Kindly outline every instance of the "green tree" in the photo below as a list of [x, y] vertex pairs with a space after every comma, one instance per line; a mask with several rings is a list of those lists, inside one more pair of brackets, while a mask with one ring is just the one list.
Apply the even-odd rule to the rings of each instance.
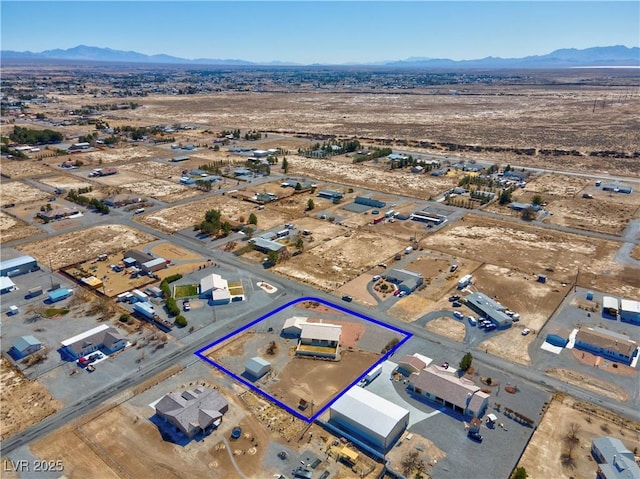
[[251, 213], [248, 220], [249, 224], [256, 225], [257, 225], [258, 221], [258, 220], [257, 216], [253, 213]]
[[526, 479], [529, 477], [524, 467], [517, 467], [514, 471], [511, 476], [511, 479]]
[[177, 315], [175, 320], [175, 324], [179, 327], [182, 327], [180, 328], [187, 326], [188, 322], [184, 316], [182, 315]]
[[282, 168], [282, 171], [286, 174], [288, 174], [289, 168], [289, 163], [286, 157], [284, 157], [281, 168]]
[[499, 202], [500, 205], [504, 205], [510, 203], [511, 201], [511, 193], [509, 189], [503, 189], [500, 195]]
[[302, 188], [302, 186], [300, 182], [297, 182], [295, 187], [295, 191], [300, 191]]
[[534, 208], [530, 206], [528, 207], [523, 209], [521, 214], [521, 218], [526, 221], [531, 221], [535, 219], [536, 219], [537, 214]]
[[295, 244], [296, 249], [300, 251], [303, 251], [304, 247], [304, 242], [301, 236], [298, 236], [298, 237]]
[[462, 358], [460, 361], [459, 365], [459, 369], [466, 372], [470, 367], [471, 367], [473, 358], [471, 353], [467, 352]]
[[278, 252], [274, 251], [269, 251], [268, 255], [267, 256], [269, 264], [272, 266], [276, 265], [279, 259], [279, 255]]
[[312, 210], [316, 207], [315, 206], [313, 199], [309, 199], [307, 203], [307, 210], [311, 211]]
[[542, 205], [543, 201], [542, 197], [539, 195], [534, 195], [532, 199], [532, 204], [538, 206]]

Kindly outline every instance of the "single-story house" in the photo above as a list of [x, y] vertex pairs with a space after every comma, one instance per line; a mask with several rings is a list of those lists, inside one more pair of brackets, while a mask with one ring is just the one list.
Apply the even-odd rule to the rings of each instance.
[[635, 460], [634, 453], [628, 450], [619, 439], [610, 437], [599, 437], [592, 439], [591, 453], [599, 467], [596, 473], [596, 479], [636, 479], [640, 477], [640, 468]]
[[303, 323], [301, 326], [300, 340], [296, 349], [296, 355], [307, 356], [322, 357], [332, 359], [339, 359], [339, 349], [342, 326], [326, 323]]
[[171, 392], [162, 397], [155, 405], [156, 414], [167, 422], [171, 424], [181, 433], [190, 439], [200, 433], [206, 434], [210, 432], [221, 424], [223, 414], [228, 411], [228, 401], [216, 390], [203, 386], [199, 386], [194, 389], [181, 392]]
[[60, 350], [61, 355], [72, 358], [74, 360], [91, 353], [100, 350], [108, 355], [124, 348], [127, 344], [127, 339], [120, 335], [119, 331], [115, 328], [106, 324], [101, 324], [95, 328], [63, 341]]
[[410, 375], [408, 389], [413, 395], [426, 398], [430, 400], [444, 405], [466, 416], [481, 417], [488, 406], [489, 394], [485, 393], [472, 381], [458, 376], [457, 372], [453, 372], [440, 366], [433, 365]]
[[589, 328], [587, 327], [579, 330], [575, 338], [575, 348], [587, 351], [611, 360], [625, 364], [630, 365], [634, 358], [638, 353], [638, 346], [637, 342], [632, 340], [626, 335], [611, 331], [598, 327]]
[[207, 296], [211, 292], [215, 290], [228, 290], [228, 281], [226, 280], [220, 275], [213, 273], [206, 276], [200, 280], [200, 284], [199, 293], [201, 297]]
[[400, 290], [408, 294], [414, 291], [423, 284], [424, 280], [421, 274], [405, 269], [390, 269], [386, 275], [386, 280], [397, 285]]
[[10, 351], [10, 353], [14, 358], [19, 359], [23, 358], [29, 355], [34, 353], [42, 348], [42, 343], [37, 339], [33, 336], [30, 335], [26, 336], [22, 336], [15, 340]]

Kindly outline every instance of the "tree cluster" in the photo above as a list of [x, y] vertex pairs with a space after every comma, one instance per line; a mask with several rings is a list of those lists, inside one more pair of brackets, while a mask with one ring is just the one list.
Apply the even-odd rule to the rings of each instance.
[[36, 144], [40, 145], [44, 144], [59, 143], [63, 141], [64, 137], [62, 133], [48, 129], [42, 130], [35, 130], [24, 127], [15, 126], [13, 131], [10, 135], [9, 138], [13, 141], [20, 144]]
[[221, 211], [212, 209], [206, 212], [204, 221], [194, 226], [196, 227], [194, 228], [204, 234], [216, 236], [221, 234], [224, 238], [231, 232], [232, 228], [231, 224], [227, 221], [223, 222], [221, 220]]
[[375, 148], [366, 155], [360, 155], [353, 158], [353, 163], [358, 163], [388, 156], [394, 151], [390, 148]]
[[91, 208], [102, 214], [109, 214], [110, 210], [109, 208], [103, 201], [96, 198], [89, 198], [83, 195], [79, 192], [83, 192], [83, 193], [91, 191], [90, 187], [86, 188], [82, 188], [78, 191], [71, 189], [68, 193], [66, 198], [71, 201], [82, 206], [86, 206]]

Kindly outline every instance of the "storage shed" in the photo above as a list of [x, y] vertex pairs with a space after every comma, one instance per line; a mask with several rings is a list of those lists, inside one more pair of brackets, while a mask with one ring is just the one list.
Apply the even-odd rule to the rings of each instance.
[[253, 379], [259, 379], [271, 370], [271, 363], [260, 357], [253, 357], [248, 360], [245, 365], [245, 373]]
[[617, 298], [608, 296], [604, 296], [602, 302], [603, 310], [604, 312], [613, 316], [617, 316], [619, 308], [619, 302]]
[[620, 308], [620, 317], [621, 321], [633, 324], [640, 325], [640, 301], [636, 301], [623, 299], [622, 298]]
[[365, 389], [357, 387], [353, 387], [330, 406], [330, 422], [340, 429], [355, 436], [363, 441], [384, 452], [388, 451], [401, 435], [408, 425], [409, 417], [409, 411]]

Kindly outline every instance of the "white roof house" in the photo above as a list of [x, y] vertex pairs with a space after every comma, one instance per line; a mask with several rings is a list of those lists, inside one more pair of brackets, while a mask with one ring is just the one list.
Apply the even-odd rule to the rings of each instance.
[[409, 418], [409, 411], [363, 388], [352, 387], [330, 407], [330, 421], [343, 430], [354, 435], [368, 443], [384, 451], [388, 450], [400, 436], [407, 426]]
[[228, 289], [228, 282], [219, 275], [214, 273], [211, 274], [201, 279], [200, 284], [200, 294], [204, 294], [210, 291], [220, 289]]
[[301, 331], [300, 336], [301, 340], [322, 341], [333, 342], [331, 341], [339, 342], [341, 334], [341, 326], [332, 324], [320, 323], [308, 323], [306, 322], [301, 324]]

